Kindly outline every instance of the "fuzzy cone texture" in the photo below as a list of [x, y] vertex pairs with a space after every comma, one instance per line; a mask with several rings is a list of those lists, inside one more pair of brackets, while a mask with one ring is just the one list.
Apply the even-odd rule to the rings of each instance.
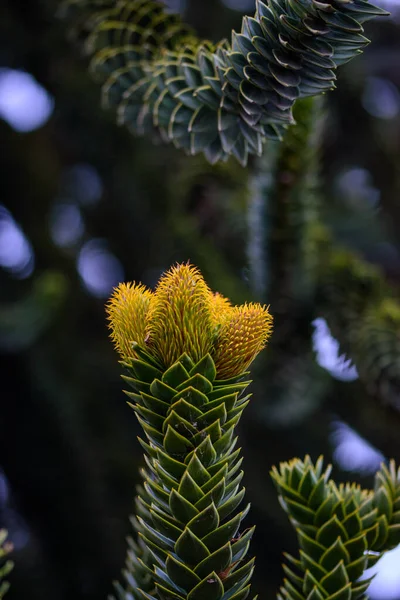
[[124, 379], [132, 390], [126, 393], [144, 431], [145, 467], [142, 471], [143, 488], [136, 501], [136, 513], [133, 524], [138, 536], [138, 542], [131, 542], [124, 573], [126, 587], [116, 584], [116, 594], [120, 600], [161, 598], [177, 600], [244, 600], [249, 592], [254, 560], [245, 559], [254, 529], [240, 531], [241, 522], [248, 510], [239, 508], [246, 490], [240, 485], [243, 475], [235, 428], [250, 397], [243, 394], [249, 383], [246, 369], [265, 345], [270, 334], [272, 319], [266, 307], [255, 304], [234, 306], [222, 296], [211, 291], [198, 270], [190, 264], [176, 265], [162, 276], [153, 293], [141, 286], [121, 284], [115, 291], [107, 307], [112, 337], [128, 372]]
[[188, 27], [182, 23], [179, 16], [165, 12], [165, 4], [151, 0], [65, 0], [60, 13], [72, 19], [76, 38], [83, 43], [86, 54], [91, 57], [91, 70], [102, 85], [103, 105], [116, 110], [119, 124], [125, 124], [134, 134], [155, 136], [193, 155], [203, 152], [209, 161], [214, 163], [232, 154], [245, 166], [249, 154], [261, 155], [264, 139], [281, 139], [285, 128], [293, 122], [292, 108], [297, 99], [320, 94], [335, 88], [335, 69], [359, 54], [369, 41], [364, 35], [362, 24], [375, 16], [388, 13], [364, 0], [256, 0], [255, 17], [244, 17], [240, 33], [233, 32], [230, 44], [227, 39], [215, 44], [197, 39]]
[[148, 290], [141, 284], [122, 283], [115, 290], [107, 306], [108, 317], [111, 335], [117, 350], [124, 360], [139, 357], [136, 345], [143, 348], [162, 366], [168, 368], [182, 355], [186, 353], [196, 363], [210, 353], [216, 366], [218, 379], [227, 379], [243, 374], [259, 352], [264, 348], [272, 329], [272, 318], [266, 307], [255, 303], [234, 306], [220, 294], [211, 291], [198, 269], [188, 264], [174, 266], [162, 276], [154, 292]]

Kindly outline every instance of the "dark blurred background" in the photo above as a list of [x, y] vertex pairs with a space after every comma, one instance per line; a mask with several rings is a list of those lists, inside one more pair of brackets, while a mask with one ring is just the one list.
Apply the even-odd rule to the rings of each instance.
[[[103, 303], [120, 280], [137, 280], [153, 286], [162, 271], [176, 261], [190, 260], [200, 268], [211, 286], [238, 302], [256, 298], [250, 287], [247, 218], [249, 172], [233, 162], [211, 168], [200, 158], [186, 158], [172, 147], [153, 146], [149, 140], [135, 139], [114, 124], [113, 116], [101, 110], [99, 88], [89, 77], [86, 62], [66, 39], [65, 24], [56, 19], [57, 0], [2, 0], [0, 28], [0, 178], [2, 192], [0, 198], [0, 525], [6, 527], [15, 548], [9, 600], [93, 600], [107, 597], [123, 565], [137, 473], [141, 460], [136, 418], [124, 402], [117, 358], [108, 337]], [[313, 394], [300, 386], [296, 395], [281, 393], [296, 375], [284, 370], [278, 404], [258, 363], [253, 402], [241, 425], [248, 495], [253, 507], [251, 519], [258, 525], [254, 546], [258, 562], [255, 585], [262, 598], [273, 597], [279, 585], [281, 552], [295, 550], [294, 534], [278, 504], [268, 473], [273, 463], [309, 453], [315, 459], [321, 452], [334, 464], [336, 477], [356, 479], [368, 486], [381, 460], [389, 455], [400, 461], [400, 419], [368, 397], [354, 366], [343, 359], [324, 319], [318, 318], [309, 326], [314, 350], [311, 376]], [[381, 4], [393, 14], [367, 25], [367, 36], [374, 41], [361, 56], [340, 70], [337, 92], [328, 96], [321, 162], [324, 218], [336, 238], [379, 266], [392, 285], [400, 284], [400, 3]], [[183, 0], [170, 3], [205, 37], [216, 40], [239, 28], [242, 14], [254, 12], [254, 0]], [[381, 563], [370, 593], [375, 600], [400, 599], [400, 551], [392, 551]]]

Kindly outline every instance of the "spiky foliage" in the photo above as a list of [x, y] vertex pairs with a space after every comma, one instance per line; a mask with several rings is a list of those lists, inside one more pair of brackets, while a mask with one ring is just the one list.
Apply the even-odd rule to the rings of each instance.
[[[147, 506], [151, 505], [151, 498], [142, 485], [136, 487], [137, 495], [135, 499], [135, 516], [131, 517], [131, 522], [133, 530], [133, 537], [128, 537], [128, 547], [125, 564], [125, 567], [122, 572], [124, 583], [115, 582], [114, 584], [117, 600], [140, 600], [140, 593], [137, 591], [140, 589], [148, 593], [153, 593], [154, 589], [154, 585], [153, 576], [148, 572], [152, 564], [152, 559], [150, 551], [142, 537], [138, 537], [139, 533], [144, 534], [143, 528], [136, 517], [145, 518], [149, 516]], [[114, 600], [111, 595], [109, 600]]]
[[[139, 535], [138, 545], [133, 546], [134, 554], [128, 554], [126, 577], [128, 588], [117, 587], [118, 598], [126, 600], [134, 595], [148, 600], [156, 597], [192, 600], [244, 599], [249, 592], [254, 560], [244, 561], [254, 529], [240, 532], [240, 525], [248, 509], [238, 509], [243, 497], [240, 449], [236, 449], [235, 427], [249, 401], [249, 395], [242, 396], [248, 385], [246, 369], [265, 345], [271, 329], [271, 317], [265, 307], [253, 304], [236, 307], [220, 295], [211, 292], [198, 270], [190, 265], [178, 265], [162, 276], [154, 294], [138, 286], [118, 286], [108, 306], [112, 336], [129, 374], [123, 378], [133, 391], [126, 392], [147, 438], [140, 441], [145, 451], [146, 466], [143, 471], [144, 491], [137, 500], [134, 525]], [[133, 304], [144, 305], [138, 293], [150, 298], [143, 322], [133, 323], [125, 330], [126, 315], [136, 315]], [[144, 327], [144, 344], [137, 343]], [[132, 348], [126, 353], [129, 341]], [[143, 580], [147, 588], [141, 587]]]
[[378, 304], [368, 307], [358, 329], [354, 326], [352, 330], [354, 351], [354, 360], [361, 378], [366, 384], [368, 391], [379, 398], [386, 404], [400, 410], [400, 301], [389, 298], [382, 298]]
[[327, 3], [316, 0], [272, 0], [268, 2], [256, 1], [255, 17], [244, 17], [240, 33], [233, 32], [230, 44], [225, 39], [216, 45], [196, 39], [177, 16], [166, 13], [162, 3], [150, 0], [65, 0], [63, 13], [76, 18], [78, 37], [85, 40], [85, 51], [91, 58], [91, 69], [103, 86], [103, 104], [117, 111], [119, 123], [125, 124], [136, 134], [154, 134], [191, 154], [203, 152], [211, 163], [226, 159], [231, 153], [244, 165], [249, 154], [261, 154], [264, 138], [280, 139], [286, 126], [293, 123], [292, 108], [297, 99], [326, 92], [334, 87], [335, 69], [358, 54], [368, 41], [363, 35], [362, 23], [385, 12], [363, 0], [331, 0]]
[[13, 562], [6, 559], [12, 550], [12, 544], [9, 542], [7, 542], [7, 531], [1, 528], [0, 533], [0, 600], [3, 598], [9, 588], [9, 583], [4, 579], [10, 572], [13, 568]]
[[367, 264], [353, 254], [335, 247], [329, 247], [325, 258], [321, 260], [320, 268], [321, 272], [319, 294], [319, 305], [322, 315], [326, 318], [334, 336], [338, 339], [342, 350], [354, 363], [369, 393], [379, 398], [382, 402], [400, 410], [399, 396], [400, 388], [400, 303], [397, 291], [390, 289], [383, 276], [377, 268]]
[[373, 501], [378, 513], [381, 523], [380, 527], [382, 534], [381, 538], [376, 540], [375, 547], [380, 550], [389, 550], [395, 548], [400, 542], [400, 468], [396, 469], [393, 459], [388, 466], [382, 465], [381, 470], [376, 474]]
[[393, 461], [388, 468], [384, 465], [376, 476], [375, 491], [365, 490], [354, 484], [337, 485], [329, 479], [330, 467], [323, 471], [322, 456], [314, 465], [308, 455], [304, 461], [297, 459], [273, 469], [272, 476], [278, 491], [281, 503], [296, 530], [300, 550], [298, 559], [286, 554], [289, 565], [284, 565], [285, 579], [278, 598], [290, 600], [355, 599], [364, 598], [371, 579], [359, 579], [365, 570], [377, 562], [382, 551], [390, 549], [400, 542], [400, 514], [399, 510], [400, 494], [400, 470], [396, 471]]

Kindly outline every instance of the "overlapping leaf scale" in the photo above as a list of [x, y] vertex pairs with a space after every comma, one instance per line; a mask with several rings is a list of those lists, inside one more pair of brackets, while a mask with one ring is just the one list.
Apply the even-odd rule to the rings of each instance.
[[377, 510], [379, 516], [380, 528], [380, 535], [376, 540], [374, 549], [379, 551], [394, 549], [400, 542], [400, 468], [396, 468], [395, 463], [392, 459], [388, 465], [383, 465], [376, 475], [375, 480], [375, 486], [373, 498], [373, 503]]
[[[253, 569], [253, 560], [245, 560], [253, 529], [240, 533], [240, 524], [248, 509], [239, 509], [245, 491], [240, 482], [242, 478], [240, 451], [236, 446], [235, 427], [250, 397], [242, 395], [249, 383], [244, 376], [222, 381], [216, 381], [216, 368], [209, 354], [196, 365], [186, 354], [164, 372], [144, 350], [136, 349], [141, 357], [126, 364], [129, 374], [123, 378], [133, 391], [126, 392], [145, 433], [145, 439], [140, 441], [145, 451], [145, 466], [143, 470], [144, 490], [136, 517], [140, 537], [150, 554], [150, 560], [136, 559], [142, 570], [146, 571], [155, 583], [156, 592], [160, 597], [195, 600], [246, 599], [250, 589], [249, 582]], [[140, 597], [150, 599], [155, 597], [151, 592], [140, 590]]]
[[361, 380], [370, 394], [378, 398], [385, 404], [399, 410], [400, 380], [400, 304], [397, 296], [389, 289], [382, 273], [374, 266], [363, 262], [356, 256], [347, 251], [335, 249], [329, 244], [325, 260], [321, 260], [319, 298], [321, 315], [326, 319], [333, 336], [340, 342], [340, 351], [351, 358], [357, 368]]
[[336, 249], [332, 252], [332, 246], [329, 244], [319, 272], [320, 278], [320, 286], [319, 295], [323, 315], [327, 320], [332, 333], [340, 342], [342, 350], [352, 356], [353, 327], [360, 327], [360, 319], [365, 313], [369, 306], [379, 302], [384, 285], [384, 281], [375, 267], [362, 261], [356, 256], [345, 250]]
[[244, 17], [240, 34], [233, 31], [231, 45], [224, 41], [216, 45], [197, 40], [177, 16], [164, 12], [164, 4], [151, 0], [65, 0], [63, 11], [77, 20], [78, 39], [86, 38], [85, 49], [92, 58], [91, 68], [103, 84], [103, 103], [117, 110], [119, 123], [125, 124], [136, 134], [154, 134], [191, 154], [204, 153], [209, 161], [214, 163], [233, 154], [241, 164], [245, 165], [249, 154], [261, 154], [265, 138], [280, 139], [285, 128], [293, 122], [292, 107], [296, 99], [323, 93], [334, 88], [335, 69], [358, 54], [368, 41], [363, 35], [362, 22], [386, 12], [362, 0], [271, 0], [267, 2], [256, 0], [255, 17]]
[[[137, 516], [145, 519], [148, 515], [148, 511], [147, 507], [150, 503], [150, 499], [146, 492], [142, 486], [137, 486], [137, 495], [135, 499], [135, 510], [136, 516], [131, 518], [134, 537], [128, 537], [128, 548], [125, 563], [125, 567], [122, 572], [123, 579], [123, 583], [118, 582], [114, 582], [115, 594], [117, 600], [140, 600], [138, 589], [141, 589], [148, 593], [152, 593], [154, 589], [154, 583], [153, 578], [149, 572], [148, 568], [152, 566], [152, 558], [143, 538], [138, 537], [139, 533], [143, 533], [142, 527], [137, 518]], [[111, 595], [109, 600], [115, 600]]]
[[13, 562], [10, 560], [8, 560], [8, 556], [12, 550], [12, 544], [7, 541], [8, 532], [4, 529], [0, 529], [0, 598], [1, 600], [9, 589], [9, 582], [5, 579], [13, 568]]
[[351, 338], [351, 348], [353, 359], [356, 365], [361, 379], [366, 385], [368, 392], [380, 399], [385, 403], [400, 411], [400, 302], [396, 299], [387, 298], [382, 288], [382, 299], [368, 307], [361, 319], [356, 314], [350, 332]]
[[359, 581], [363, 572], [380, 558], [382, 551], [391, 548], [398, 538], [398, 521], [399, 475], [392, 464], [389, 470], [384, 467], [377, 476], [377, 487], [375, 492], [364, 490], [354, 484], [337, 485], [329, 479], [330, 467], [323, 471], [322, 457], [314, 464], [307, 456], [303, 462], [298, 459], [280, 465], [280, 469], [273, 468], [272, 476], [278, 491], [281, 503], [296, 529], [300, 550], [298, 559], [287, 555], [288, 564], [284, 565], [285, 579], [278, 597], [282, 600], [308, 600], [316, 598], [353, 599], [363, 598], [370, 582], [366, 579]]

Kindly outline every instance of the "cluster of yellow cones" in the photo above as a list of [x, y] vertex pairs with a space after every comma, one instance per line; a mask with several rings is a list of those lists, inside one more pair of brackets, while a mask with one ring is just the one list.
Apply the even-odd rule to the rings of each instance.
[[260, 351], [264, 348], [272, 330], [272, 317], [267, 307], [256, 303], [252, 303], [236, 306], [220, 294], [211, 291], [198, 269], [189, 264], [178, 264], [162, 275], [154, 292], [150, 291], [143, 284], [129, 283], [122, 283], [115, 290], [107, 306], [111, 336], [119, 353], [123, 359], [135, 358], [134, 342], [148, 351], [160, 364], [164, 368], [171, 366], [182, 354], [187, 353], [195, 363], [209, 353], [213, 359], [217, 370], [217, 379], [229, 379], [245, 372]]

